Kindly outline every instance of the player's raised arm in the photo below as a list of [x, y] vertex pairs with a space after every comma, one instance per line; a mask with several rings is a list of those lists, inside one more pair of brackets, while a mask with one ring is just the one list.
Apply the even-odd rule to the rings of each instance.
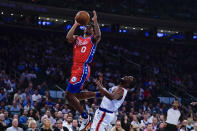
[[93, 16], [92, 20], [94, 23], [94, 38], [93, 38], [96, 44], [98, 44], [101, 39], [101, 33], [99, 25], [97, 20], [97, 16], [96, 11], [93, 11]]
[[76, 37], [78, 36], [74, 35], [76, 28], [80, 25], [75, 19], [75, 23], [74, 24], [67, 34], [66, 39], [69, 43], [74, 43], [76, 39]]
[[122, 96], [124, 92], [122, 91], [124, 90], [119, 89], [119, 88], [111, 93], [108, 92], [103, 86], [100, 80], [98, 80], [97, 79], [96, 84], [100, 91], [100, 93], [107, 97], [108, 99], [112, 100], [116, 99], [120, 99]]

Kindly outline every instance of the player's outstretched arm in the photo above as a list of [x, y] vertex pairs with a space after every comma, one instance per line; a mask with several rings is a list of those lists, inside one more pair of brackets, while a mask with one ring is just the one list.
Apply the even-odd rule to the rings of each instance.
[[74, 24], [67, 34], [66, 39], [69, 43], [74, 43], [76, 39], [76, 35], [74, 35], [76, 28], [80, 25], [75, 19], [75, 23]]
[[123, 93], [122, 90], [118, 89], [114, 91], [111, 93], [108, 92], [103, 86], [100, 80], [95, 82], [97, 83], [96, 84], [99, 89], [101, 93], [102, 94], [108, 98], [108, 99], [112, 100], [116, 99], [120, 99], [121, 98]]
[[98, 44], [101, 38], [101, 33], [99, 25], [97, 20], [97, 16], [96, 11], [93, 11], [93, 16], [92, 20], [94, 23], [94, 40], [96, 43], [97, 44]]

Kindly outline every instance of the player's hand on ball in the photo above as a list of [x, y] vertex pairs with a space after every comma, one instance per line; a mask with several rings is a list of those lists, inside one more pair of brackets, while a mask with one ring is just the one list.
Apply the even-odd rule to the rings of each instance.
[[92, 21], [96, 21], [97, 19], [97, 15], [95, 9], [93, 12], [93, 16]]
[[74, 24], [78, 26], [80, 25], [75, 19], [75, 23]]

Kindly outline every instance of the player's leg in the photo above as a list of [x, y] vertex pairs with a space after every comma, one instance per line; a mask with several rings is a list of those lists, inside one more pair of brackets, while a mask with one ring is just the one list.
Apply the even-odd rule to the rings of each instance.
[[[102, 94], [99, 92], [92, 92], [89, 91], [85, 92], [80, 92], [80, 93], [75, 95], [79, 100], [83, 100], [87, 99], [96, 98], [94, 97], [98, 98], [102, 97]], [[87, 65], [88, 69], [88, 74], [85, 80], [86, 81], [90, 76], [90, 67], [88, 66]], [[82, 86], [81, 88], [83, 88], [84, 82]]]
[[[71, 102], [72, 107], [80, 113], [83, 119], [81, 125], [80, 129], [78, 130], [83, 130], [88, 126], [89, 122], [89, 120], [87, 112], [85, 112], [85, 111], [81, 105], [79, 100], [78, 97], [80, 98], [84, 98], [84, 94], [80, 95], [81, 91], [81, 89], [88, 75], [88, 68], [89, 67], [85, 66], [84, 65], [83, 70], [74, 70], [71, 74], [71, 78], [66, 90], [67, 90], [67, 98], [69, 102], [70, 104]], [[90, 92], [88, 96], [91, 97], [96, 96], [95, 94], [91, 93]]]
[[80, 102], [76, 96], [74, 95], [77, 95], [67, 91], [66, 93], [66, 97], [69, 102], [69, 103], [73, 103], [69, 105], [73, 106], [72, 107], [80, 113], [82, 114], [84, 111], [83, 107], [81, 106]]
[[110, 121], [109, 118], [108, 114], [105, 112], [101, 111], [98, 109], [95, 113], [95, 114], [91, 128], [91, 131], [105, 131], [106, 128]]
[[90, 117], [89, 119], [87, 112], [85, 112], [85, 111], [81, 104], [80, 103], [80, 102], [76, 96], [75, 95], [77, 94], [67, 91], [67, 95], [66, 96], [70, 104], [74, 109], [80, 113], [82, 118], [83, 118], [81, 125], [81, 128], [80, 126], [79, 131], [83, 131], [88, 125], [90, 121]]
[[86, 92], [80, 92], [79, 94], [75, 94], [76, 97], [80, 100], [82, 100], [94, 98], [98, 98], [102, 97], [102, 96], [100, 92], [92, 92], [88, 91]]

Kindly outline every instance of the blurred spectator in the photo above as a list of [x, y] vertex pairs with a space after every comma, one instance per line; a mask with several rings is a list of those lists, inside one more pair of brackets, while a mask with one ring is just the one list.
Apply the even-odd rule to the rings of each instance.
[[121, 122], [122, 124], [122, 128], [127, 131], [128, 130], [130, 129], [130, 120], [129, 120], [127, 115], [124, 115], [124, 116]]
[[160, 123], [159, 126], [160, 127], [155, 130], [157, 131], [166, 131], [164, 125], [165, 127], [165, 123]]
[[144, 118], [145, 119], [141, 120], [141, 124], [142, 122], [145, 126], [146, 128], [148, 124], [148, 116], [146, 112], [144, 115]]
[[28, 116], [28, 110], [24, 109], [22, 116], [19, 117], [19, 124], [21, 124], [25, 125], [28, 119], [27, 114]]
[[[61, 119], [63, 119], [63, 115], [61, 111], [58, 111], [56, 119], [56, 121], [59, 119], [63, 120]], [[63, 123], [63, 122], [62, 121], [62, 123]]]
[[66, 105], [65, 103], [64, 108], [62, 111], [63, 114], [69, 113], [70, 112], [70, 108], [69, 110], [67, 103]]
[[0, 129], [4, 131], [6, 128], [6, 123], [4, 121], [4, 114], [0, 114]]
[[22, 90], [18, 89], [17, 93], [14, 94], [14, 99], [12, 100], [22, 103], [22, 96], [21, 91]]
[[34, 94], [33, 85], [33, 83], [31, 82], [29, 82], [28, 91], [29, 94], [32, 95]]
[[197, 131], [197, 121], [195, 121], [194, 124], [194, 129], [191, 131]]
[[63, 126], [68, 128], [70, 130], [68, 131], [72, 130], [72, 123], [73, 119], [71, 115], [68, 115], [66, 121], [63, 122]]
[[50, 120], [50, 124], [52, 124], [52, 125], [56, 123], [56, 121], [51, 115], [51, 114], [50, 110], [47, 110], [45, 114], [41, 119], [43, 122], [45, 118], [49, 119]]
[[78, 122], [79, 121], [74, 119], [72, 122], [72, 131], [78, 131], [79, 129]]
[[18, 104], [14, 101], [13, 102], [13, 103], [11, 107], [10, 106], [10, 111], [11, 115], [15, 115], [16, 114], [20, 115], [20, 108]]
[[113, 131], [126, 131], [122, 128], [121, 124], [121, 121], [119, 120], [117, 120], [115, 126], [110, 130]]
[[147, 126], [147, 128], [143, 131], [155, 131], [153, 128], [151, 123], [150, 122]]
[[9, 116], [9, 115], [8, 111], [4, 111], [4, 122], [8, 128], [8, 126], [11, 126], [12, 120]]
[[137, 115], [133, 115], [133, 122], [132, 120], [131, 124], [133, 127], [135, 124], [136, 129], [138, 125], [138, 128], [140, 123], [138, 122]]
[[31, 120], [29, 123], [28, 128], [26, 131], [41, 131], [37, 128], [37, 124], [35, 120]]
[[44, 96], [45, 94], [45, 89], [43, 88], [45, 88], [43, 84], [42, 86], [40, 85], [37, 86], [38, 92], [41, 96]]
[[0, 91], [0, 101], [4, 101], [7, 102], [8, 100], [7, 93], [3, 90], [4, 88], [3, 86]]
[[8, 130], [5, 131], [23, 131], [23, 129], [19, 127], [18, 126], [18, 119], [13, 119], [12, 124], [12, 126], [6, 129]]
[[153, 128], [155, 131], [158, 127], [158, 120], [155, 116], [153, 119], [153, 124], [152, 122]]
[[70, 130], [66, 127], [63, 127], [62, 123], [63, 125], [63, 123], [61, 119], [56, 122], [57, 126], [54, 130], [55, 131], [68, 131]]
[[41, 131], [53, 131], [52, 125], [50, 119], [46, 118], [44, 120], [43, 127], [41, 127]]
[[29, 111], [30, 109], [34, 109], [33, 104], [32, 106], [31, 101], [27, 101], [27, 103], [24, 107], [25, 110]]
[[32, 101], [35, 101], [39, 103], [40, 101], [41, 103], [41, 98], [42, 98], [40, 94], [38, 94], [38, 90], [35, 90], [33, 95], [32, 96]]
[[186, 131], [190, 131], [194, 130], [193, 119], [191, 117], [187, 119]]
[[53, 107], [54, 111], [59, 111], [60, 109], [60, 105], [58, 103], [54, 106], [56, 107]]

